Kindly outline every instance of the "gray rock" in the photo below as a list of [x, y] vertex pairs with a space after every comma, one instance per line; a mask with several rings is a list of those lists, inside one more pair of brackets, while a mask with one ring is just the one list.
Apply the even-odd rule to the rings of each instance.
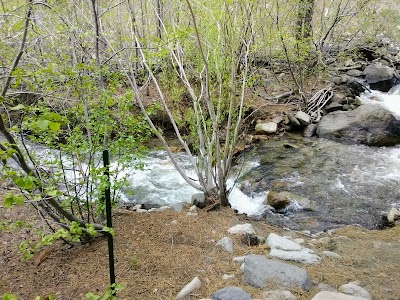
[[237, 256], [239, 257], [234, 257], [232, 260], [233, 262], [241, 264], [244, 262], [245, 258], [245, 256]]
[[279, 123], [283, 122], [283, 118], [280, 116], [276, 116], [278, 117], [274, 117], [272, 121], [277, 124], [281, 124]]
[[365, 300], [365, 298], [357, 297], [344, 294], [340, 293], [333, 292], [329, 291], [323, 291], [321, 292], [320, 292], [311, 299], [312, 300]]
[[342, 285], [339, 288], [339, 292], [349, 295], [359, 297], [366, 299], [372, 300], [372, 298], [368, 291], [361, 287], [357, 284], [354, 282], [350, 282], [350, 283]]
[[316, 205], [314, 201], [309, 200], [309, 199], [292, 193], [285, 191], [279, 193], [284, 196], [289, 198], [291, 202], [295, 201], [301, 206], [303, 210], [309, 211], [313, 211], [316, 209]]
[[367, 66], [364, 71], [365, 79], [372, 89], [381, 90], [379, 91], [385, 92], [389, 91], [391, 87], [395, 85], [398, 81], [396, 74], [394, 69], [390, 67], [376, 64], [372, 64]]
[[222, 237], [216, 244], [216, 246], [223, 248], [225, 251], [229, 252], [233, 252], [233, 244], [232, 240], [228, 237]]
[[294, 126], [292, 127], [297, 127], [301, 126], [300, 122], [299, 121], [293, 114], [289, 113], [287, 116], [289, 120], [289, 125]]
[[297, 243], [286, 238], [280, 236], [274, 233], [270, 233], [267, 239], [267, 244], [272, 248], [288, 251], [299, 251], [303, 249], [303, 247]]
[[316, 132], [317, 128], [317, 124], [309, 124], [305, 129], [303, 133], [303, 136], [309, 138], [314, 136]]
[[306, 248], [296, 251], [288, 251], [272, 248], [269, 254], [269, 257], [280, 258], [278, 259], [293, 261], [301, 263], [310, 264], [314, 264], [319, 263], [321, 259], [318, 255], [314, 254], [314, 251], [310, 249]]
[[296, 113], [295, 117], [299, 122], [302, 126], [306, 126], [309, 125], [311, 120], [309, 115], [307, 113], [300, 111]]
[[195, 207], [201, 208], [201, 209], [205, 207], [206, 203], [205, 202], [205, 197], [204, 193], [196, 193], [192, 195], [191, 200], [191, 204], [197, 206]]
[[266, 288], [268, 285], [277, 281], [281, 282], [285, 287], [299, 287], [307, 290], [311, 290], [312, 283], [307, 271], [301, 268], [269, 259], [262, 255], [249, 255], [245, 257], [244, 272], [242, 280], [245, 283], [257, 288]]
[[190, 294], [197, 289], [199, 289], [201, 286], [201, 282], [199, 278], [197, 277], [195, 277], [192, 281], [185, 285], [177, 295], [176, 298], [176, 300], [180, 300], [185, 298], [186, 297]]
[[277, 235], [271, 232], [267, 239], [267, 243], [272, 248], [268, 256], [278, 258], [284, 260], [289, 260], [298, 262], [302, 263], [313, 264], [317, 263], [322, 259], [318, 255], [314, 254], [313, 250], [304, 247], [295, 242], [283, 237]]
[[241, 288], [233, 286], [229, 286], [221, 289], [212, 294], [211, 297], [212, 300], [251, 300], [254, 298], [253, 297]]
[[233, 234], [256, 234], [256, 233], [252, 225], [248, 223], [244, 223], [246, 224], [239, 224], [232, 227], [228, 229], [228, 233]]
[[230, 280], [235, 279], [236, 276], [233, 274], [223, 274], [222, 279], [225, 280]]
[[276, 291], [268, 291], [263, 293], [262, 296], [262, 300], [296, 300], [297, 298], [289, 291], [282, 291], [278, 290]]
[[394, 223], [395, 221], [400, 219], [400, 209], [396, 208], [392, 208], [388, 214], [387, 218], [389, 223]]
[[359, 77], [363, 75], [363, 72], [359, 70], [355, 69], [350, 69], [352, 70], [349, 70], [345, 73], [349, 76], [354, 77]]
[[276, 133], [277, 131], [277, 123], [273, 122], [269, 122], [265, 123], [260, 123], [255, 126], [256, 135], [257, 134], [261, 134]]
[[335, 92], [332, 97], [331, 102], [332, 103], [344, 104], [347, 103], [347, 96], [344, 94], [339, 92]]
[[400, 143], [400, 120], [396, 119], [391, 113], [379, 105], [363, 105], [351, 111], [339, 111], [324, 115], [318, 125], [317, 136], [332, 139], [347, 143], [358, 143], [373, 146], [392, 146]]
[[290, 198], [278, 192], [272, 191], [270, 191], [267, 196], [267, 198], [265, 202], [264, 200], [264, 204], [269, 205], [276, 209], [282, 209], [289, 205], [290, 203]]
[[326, 106], [326, 110], [329, 114], [331, 112], [343, 110], [343, 105], [335, 102], [334, 102], [330, 103], [330, 104]]
[[177, 212], [181, 212], [183, 210], [184, 206], [184, 202], [178, 202], [176, 203], [175, 203], [171, 205], [171, 209]]
[[324, 283], [320, 283], [319, 285], [318, 283], [317, 289], [320, 291], [328, 291], [337, 293], [337, 290], [330, 285]]

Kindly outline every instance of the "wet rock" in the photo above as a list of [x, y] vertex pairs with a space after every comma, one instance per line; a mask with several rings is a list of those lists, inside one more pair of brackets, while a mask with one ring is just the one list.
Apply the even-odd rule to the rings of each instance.
[[350, 283], [342, 285], [339, 288], [339, 292], [349, 295], [363, 298], [364, 299], [372, 300], [372, 298], [368, 291], [358, 285], [358, 282], [350, 282]]
[[212, 300], [251, 300], [254, 298], [253, 297], [241, 288], [234, 286], [229, 286], [221, 289], [212, 294], [211, 297]]
[[330, 103], [330, 104], [326, 106], [326, 110], [328, 113], [336, 111], [339, 111], [343, 109], [343, 105], [335, 102], [334, 102]]
[[244, 223], [246, 224], [239, 224], [232, 227], [228, 229], [228, 233], [233, 234], [256, 234], [256, 233], [252, 225], [248, 223]]
[[276, 133], [277, 131], [277, 123], [273, 122], [269, 122], [265, 123], [260, 123], [255, 126], [256, 135], [257, 134], [263, 134]]
[[338, 140], [347, 143], [356, 143], [365, 144], [371, 146], [392, 146], [400, 143], [400, 120], [396, 119], [391, 113], [379, 105], [363, 105], [351, 111], [339, 111], [328, 114], [322, 117], [321, 121], [318, 123], [317, 134], [320, 137]]
[[307, 113], [300, 111], [296, 113], [295, 117], [299, 122], [302, 126], [306, 126], [310, 124], [310, 117]]
[[311, 290], [312, 283], [307, 271], [301, 268], [269, 259], [262, 255], [249, 255], [245, 257], [244, 270], [244, 274], [242, 280], [242, 282], [257, 288], [264, 288], [272, 283], [281, 282], [286, 287], [299, 287], [307, 290]]
[[183, 299], [193, 292], [201, 287], [201, 282], [199, 278], [197, 277], [195, 277], [192, 281], [185, 285], [177, 295], [175, 300], [179, 300]]
[[309, 138], [315, 136], [317, 128], [317, 124], [309, 124], [305, 129], [303, 133], [303, 136]]
[[396, 220], [400, 220], [400, 209], [396, 208], [392, 208], [387, 217], [388, 222], [390, 223], [394, 223]]
[[228, 252], [233, 252], [233, 244], [232, 240], [228, 237], [223, 237], [216, 243], [216, 247], [217, 246], [223, 249]]
[[197, 207], [201, 209], [205, 207], [206, 203], [205, 202], [205, 197], [204, 193], [196, 193], [192, 195], [191, 200], [191, 204], [196, 206]]
[[316, 207], [316, 206], [315, 202], [310, 200], [310, 199], [291, 193], [286, 191], [282, 191], [284, 192], [280, 192], [281, 195], [288, 198], [292, 202], [296, 201], [302, 208], [303, 210], [310, 211], [315, 211]]
[[289, 113], [287, 116], [289, 121], [289, 125], [294, 126], [292, 127], [297, 127], [301, 126], [300, 122], [299, 121], [293, 114]]
[[290, 203], [290, 198], [278, 192], [270, 191], [267, 196], [267, 198], [265, 202], [264, 200], [264, 204], [269, 205], [276, 209], [282, 209], [289, 205]]
[[278, 290], [276, 291], [268, 291], [263, 293], [262, 296], [262, 300], [296, 300], [297, 298], [289, 291], [282, 291]]
[[396, 76], [395, 69], [390, 67], [377, 64], [371, 64], [365, 68], [364, 73], [365, 79], [372, 89], [378, 90], [384, 92], [388, 92], [392, 86], [393, 86], [398, 82], [398, 78]]
[[324, 291], [320, 292], [311, 299], [312, 300], [365, 300], [365, 298], [352, 296], [340, 293], [333, 292], [329, 291]]
[[359, 96], [360, 94], [366, 90], [364, 86], [353, 78], [349, 78], [349, 80], [347, 80], [346, 85], [347, 86], [350, 93], [354, 96]]

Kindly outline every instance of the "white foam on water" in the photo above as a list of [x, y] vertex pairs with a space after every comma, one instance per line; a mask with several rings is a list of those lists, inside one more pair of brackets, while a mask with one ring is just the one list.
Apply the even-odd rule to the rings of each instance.
[[400, 85], [395, 85], [387, 94], [379, 91], [373, 90], [370, 92], [367, 91], [361, 94], [360, 97], [363, 102], [367, 104], [378, 104], [382, 106], [393, 113], [396, 118], [400, 118]]

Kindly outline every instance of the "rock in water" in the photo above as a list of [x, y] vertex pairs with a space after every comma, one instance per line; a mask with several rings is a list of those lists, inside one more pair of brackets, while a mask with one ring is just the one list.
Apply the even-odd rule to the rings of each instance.
[[376, 64], [371, 64], [365, 68], [364, 73], [365, 78], [368, 84], [370, 84], [371, 89], [378, 90], [384, 92], [388, 92], [392, 86], [394, 86], [398, 81], [394, 69], [390, 67]]
[[270, 191], [267, 196], [267, 200], [265, 204], [269, 205], [276, 209], [282, 209], [289, 205], [290, 203], [290, 198], [278, 192]]
[[256, 134], [275, 133], [277, 132], [277, 124], [274, 122], [269, 122], [267, 123], [260, 123], [255, 126], [255, 128]]
[[307, 290], [311, 290], [312, 283], [307, 271], [301, 268], [269, 259], [262, 255], [249, 255], [245, 257], [244, 270], [244, 276], [243, 274], [242, 282], [257, 288], [264, 288], [273, 283], [280, 282], [287, 287], [299, 287]]
[[185, 285], [177, 295], [176, 298], [176, 300], [180, 300], [185, 298], [186, 297], [190, 294], [197, 289], [199, 289], [201, 286], [201, 282], [199, 278], [197, 277], [195, 277], [192, 281]]
[[211, 295], [211, 299], [214, 300], [251, 300], [254, 298], [253, 297], [241, 288], [234, 286], [228, 286], [217, 291], [213, 294]]
[[347, 143], [358, 143], [373, 146], [392, 146], [400, 143], [400, 121], [387, 110], [379, 105], [363, 105], [351, 111], [338, 111], [325, 115], [318, 124], [317, 136], [332, 139]]

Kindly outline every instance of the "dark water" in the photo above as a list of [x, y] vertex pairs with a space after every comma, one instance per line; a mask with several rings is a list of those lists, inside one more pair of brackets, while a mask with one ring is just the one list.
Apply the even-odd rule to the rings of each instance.
[[315, 202], [316, 209], [312, 212], [302, 211], [289, 211], [283, 214], [264, 213], [264, 217], [272, 224], [296, 229], [322, 230], [350, 224], [357, 224], [369, 228], [375, 228], [380, 225], [383, 214], [387, 213], [391, 207], [400, 204], [400, 147], [382, 148], [369, 147], [360, 145], [346, 145], [322, 139], [305, 139], [301, 137], [293, 137], [283, 141], [279, 140], [265, 141], [256, 146], [252, 153], [248, 154], [247, 159], [259, 161], [259, 165], [251, 169], [242, 176], [242, 190], [246, 193], [257, 193], [264, 190], [287, 191], [307, 198]]

